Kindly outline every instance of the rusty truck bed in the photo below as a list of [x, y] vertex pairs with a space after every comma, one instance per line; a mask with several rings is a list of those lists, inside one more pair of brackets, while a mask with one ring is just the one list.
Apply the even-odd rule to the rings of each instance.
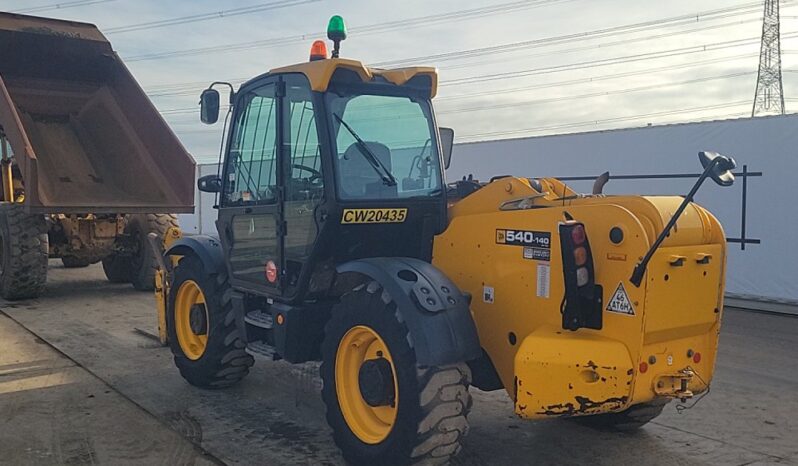
[[25, 205], [34, 212], [92, 213], [181, 213], [193, 211], [195, 162], [176, 137], [101, 32], [94, 25], [4, 13], [0, 14], [0, 125], [10, 145], [25, 184]]

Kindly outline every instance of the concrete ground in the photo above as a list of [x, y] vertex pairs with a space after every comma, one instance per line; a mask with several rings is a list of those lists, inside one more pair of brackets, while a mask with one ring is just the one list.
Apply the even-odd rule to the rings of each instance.
[[[0, 464], [252, 464], [289, 465], [342, 463], [324, 421], [316, 364], [293, 366], [278, 362], [258, 362], [249, 377], [237, 387], [221, 391], [204, 391], [186, 384], [173, 366], [169, 350], [158, 345], [152, 335], [157, 331], [153, 296], [106, 282], [100, 266], [67, 270], [52, 261], [47, 291], [41, 299], [19, 303], [0, 303]], [[455, 464], [645, 464], [649, 465], [714, 464], [735, 465], [798, 464], [798, 318], [728, 309], [725, 313], [716, 375], [710, 394], [693, 408], [678, 414], [672, 402], [662, 416], [634, 434], [600, 433], [564, 420], [536, 422], [518, 420], [512, 413], [512, 404], [503, 391], [487, 393], [474, 390], [475, 405], [470, 418], [472, 429]]]

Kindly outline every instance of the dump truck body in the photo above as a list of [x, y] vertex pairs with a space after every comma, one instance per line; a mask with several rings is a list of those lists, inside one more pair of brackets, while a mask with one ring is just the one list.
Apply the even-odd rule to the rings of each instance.
[[[507, 178], [491, 183], [452, 206], [448, 230], [436, 238], [433, 263], [474, 297], [471, 307], [483, 346], [514, 403], [517, 415], [528, 418], [583, 415], [617, 411], [661, 397], [688, 397], [704, 391], [712, 377], [721, 317], [726, 246], [723, 231], [716, 219], [697, 204], [691, 204], [649, 265], [644, 282], [638, 288], [629, 281], [632, 270], [682, 201], [681, 197], [608, 196], [578, 197], [555, 180], [544, 180], [535, 190], [528, 179]], [[565, 294], [563, 253], [557, 226], [569, 217], [583, 223], [592, 251], [596, 283], [602, 289], [597, 328], [580, 328], [574, 331], [563, 328], [562, 304]], [[503, 202], [530, 197], [530, 204], [520, 209], [500, 209]]]
[[177, 213], [193, 211], [193, 178], [195, 162], [182, 146], [105, 38], [93, 25], [0, 13], [0, 42], [4, 51], [0, 64], [0, 124], [10, 145], [24, 183], [26, 209], [31, 212], [54, 213]]
[[193, 212], [195, 164], [101, 32], [94, 25], [5, 13], [0, 14], [0, 142], [2, 146], [2, 213], [7, 222], [0, 222], [0, 232], [4, 245], [0, 278], [0, 295], [8, 299], [36, 297], [45, 284], [47, 257], [62, 258], [65, 267], [81, 267], [102, 260], [111, 281], [132, 281], [137, 288], [153, 289], [153, 256], [145, 237], [151, 230], [162, 236], [170, 226], [176, 226], [175, 213]]

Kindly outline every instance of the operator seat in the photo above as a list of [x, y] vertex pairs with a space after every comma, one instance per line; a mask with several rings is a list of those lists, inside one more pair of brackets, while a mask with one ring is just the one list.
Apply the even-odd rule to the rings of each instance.
[[[356, 198], [361, 197], [392, 198], [397, 197], [397, 186], [385, 186], [380, 177], [367, 160], [367, 155], [363, 154], [356, 141], [348, 147], [339, 161], [340, 183], [341, 189], [347, 196]], [[380, 142], [367, 141], [365, 143], [369, 149], [382, 163], [390, 171], [391, 169], [391, 150]]]

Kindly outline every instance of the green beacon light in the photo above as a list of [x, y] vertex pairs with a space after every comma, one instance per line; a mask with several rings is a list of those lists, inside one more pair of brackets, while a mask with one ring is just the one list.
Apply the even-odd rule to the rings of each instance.
[[347, 36], [345, 23], [342, 17], [338, 15], [335, 15], [330, 18], [328, 25], [327, 32], [328, 39], [332, 40], [334, 45], [331, 58], [339, 58], [340, 42], [346, 39]]

